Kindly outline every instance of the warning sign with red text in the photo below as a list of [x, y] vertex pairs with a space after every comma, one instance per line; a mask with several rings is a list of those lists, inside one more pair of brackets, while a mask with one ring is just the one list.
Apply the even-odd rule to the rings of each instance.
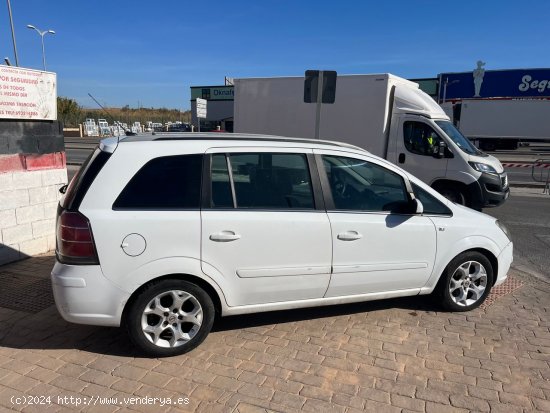
[[55, 73], [10, 66], [0, 65], [0, 119], [57, 120], [57, 82]]

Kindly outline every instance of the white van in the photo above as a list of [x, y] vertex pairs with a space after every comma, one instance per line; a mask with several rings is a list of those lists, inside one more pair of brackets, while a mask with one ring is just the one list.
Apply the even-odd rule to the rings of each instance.
[[220, 316], [365, 301], [393, 297], [436, 294], [444, 308], [459, 312], [479, 307], [493, 286], [504, 282], [512, 260], [512, 243], [506, 228], [494, 218], [453, 203], [400, 168], [357, 147], [341, 143], [248, 135], [187, 133], [179, 136], [157, 135], [103, 140], [69, 185], [58, 209], [56, 262], [51, 275], [57, 308], [66, 320], [77, 323], [126, 327], [134, 343], [150, 355], [165, 356], [190, 351], [207, 336], [216, 315]]
[[[358, 146], [399, 166], [411, 173], [452, 201], [479, 210], [500, 205], [509, 197], [509, 189], [507, 175], [498, 159], [480, 151], [456, 129], [440, 106], [428, 95], [419, 89], [418, 84], [390, 74], [374, 74], [370, 75], [344, 75], [337, 78], [334, 104], [322, 104], [319, 129], [319, 138], [342, 141]], [[299, 77], [235, 79], [234, 123], [236, 132], [307, 138], [315, 138], [316, 104], [304, 103], [304, 77]]]

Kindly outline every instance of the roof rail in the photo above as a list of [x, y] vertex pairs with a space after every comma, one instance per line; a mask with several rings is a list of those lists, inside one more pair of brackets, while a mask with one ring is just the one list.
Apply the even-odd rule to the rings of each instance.
[[210, 139], [208, 140], [233, 141], [241, 140], [246, 141], [271, 141], [278, 142], [301, 143], [336, 146], [363, 151], [367, 151], [357, 146], [338, 141], [303, 138], [298, 138], [270, 135], [231, 133], [221, 133], [217, 132], [211, 133], [194, 133], [187, 132], [183, 133], [169, 133], [150, 135], [142, 135], [126, 137], [121, 138], [121, 142], [154, 141], [201, 140]]

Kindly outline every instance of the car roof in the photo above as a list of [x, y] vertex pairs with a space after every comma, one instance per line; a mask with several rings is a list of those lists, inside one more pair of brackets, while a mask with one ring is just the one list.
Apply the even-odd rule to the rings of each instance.
[[229, 133], [213, 132], [207, 133], [178, 132], [174, 133], [141, 134], [134, 136], [129, 136], [118, 138], [107, 138], [100, 141], [100, 148], [104, 151], [109, 152], [113, 152], [118, 143], [168, 141], [186, 141], [217, 142], [224, 141], [233, 144], [238, 144], [238, 142], [260, 142], [265, 143], [272, 142], [281, 143], [304, 144], [319, 146], [329, 146], [339, 148], [345, 148], [368, 153], [365, 149], [349, 144], [342, 142], [316, 139], [298, 138], [279, 136], [255, 134]]

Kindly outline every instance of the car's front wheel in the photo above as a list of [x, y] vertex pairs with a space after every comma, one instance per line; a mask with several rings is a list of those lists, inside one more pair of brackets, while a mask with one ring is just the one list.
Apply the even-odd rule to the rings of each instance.
[[476, 308], [484, 302], [490, 291], [493, 284], [493, 269], [491, 263], [486, 256], [476, 251], [467, 251], [454, 258], [448, 265], [442, 275], [439, 286], [439, 294], [441, 303], [444, 308], [453, 311], [468, 311]]
[[146, 353], [155, 357], [172, 356], [185, 353], [195, 348], [206, 338], [212, 326], [215, 316], [215, 310], [210, 296], [202, 289], [196, 285], [182, 280], [164, 280], [151, 283], [131, 304], [126, 316], [126, 325], [128, 333], [134, 344]]

